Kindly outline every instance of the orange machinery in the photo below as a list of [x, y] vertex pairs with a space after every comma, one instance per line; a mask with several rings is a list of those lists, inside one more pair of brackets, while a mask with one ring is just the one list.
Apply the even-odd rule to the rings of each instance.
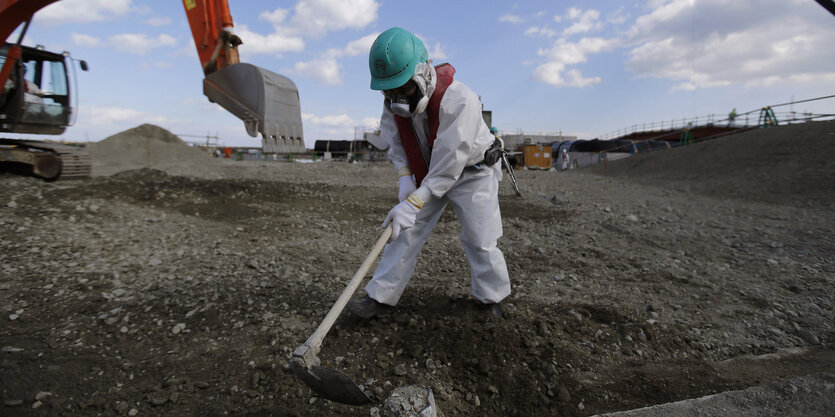
[[[288, 78], [250, 64], [239, 62], [237, 48], [243, 41], [232, 32], [233, 24], [227, 0], [182, 0], [204, 73], [203, 90], [209, 100], [220, 105], [243, 121], [248, 135], [256, 137], [260, 132], [264, 140], [303, 140], [299, 95], [295, 84]], [[0, 39], [5, 40], [0, 50], [0, 132], [58, 135], [73, 124], [77, 106], [73, 73], [73, 61], [66, 52], [60, 54], [21, 45], [35, 12], [59, 0], [0, 0]], [[31, 174], [50, 180], [88, 176], [90, 172], [89, 157], [83, 149], [41, 141], [0, 138], [0, 169]], [[17, 41], [9, 42], [7, 38], [23, 24]], [[87, 70], [87, 62], [79, 61], [82, 70]]]

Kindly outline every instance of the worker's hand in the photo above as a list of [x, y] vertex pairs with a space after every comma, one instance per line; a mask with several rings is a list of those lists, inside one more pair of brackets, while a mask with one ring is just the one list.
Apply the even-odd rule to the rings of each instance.
[[399, 178], [399, 184], [398, 201], [402, 201], [412, 194], [416, 189], [416, 185], [412, 175], [404, 175]]
[[417, 214], [423, 206], [423, 202], [418, 196], [413, 193], [390, 210], [382, 225], [384, 229], [390, 222], [392, 226], [392, 233], [389, 242], [396, 240], [399, 235], [401, 230], [409, 229], [415, 225], [416, 217]]

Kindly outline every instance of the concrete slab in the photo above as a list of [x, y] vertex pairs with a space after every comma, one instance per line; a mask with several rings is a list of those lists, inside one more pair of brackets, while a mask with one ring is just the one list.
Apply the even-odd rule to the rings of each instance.
[[835, 416], [835, 374], [821, 373], [778, 381], [742, 390], [730, 391], [703, 397], [626, 411], [603, 414], [599, 417], [691, 417], [714, 416], [759, 417], [777, 416], [828, 417]]

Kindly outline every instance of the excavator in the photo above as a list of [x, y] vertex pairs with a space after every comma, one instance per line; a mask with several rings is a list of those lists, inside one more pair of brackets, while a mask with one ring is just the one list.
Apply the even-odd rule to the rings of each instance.
[[[216, 103], [243, 121], [246, 132], [254, 138], [260, 133], [265, 147], [270, 143], [303, 143], [303, 135], [299, 95], [295, 83], [286, 77], [247, 63], [240, 62], [237, 48], [243, 41], [232, 32], [233, 22], [227, 0], [182, 0], [204, 75], [203, 90], [209, 101]], [[0, 52], [0, 132], [31, 135], [60, 135], [75, 121], [77, 105], [74, 59], [66, 52], [59, 53], [46, 51], [42, 46], [30, 47], [21, 44], [36, 11], [60, 0], [0, 0], [0, 39], [4, 40]], [[90, 156], [83, 148], [40, 140], [0, 138], [0, 170], [39, 177], [48, 181], [88, 177], [91, 171]], [[9, 37], [22, 25], [17, 39], [10, 42]], [[78, 60], [79, 68], [88, 71], [87, 62]]]

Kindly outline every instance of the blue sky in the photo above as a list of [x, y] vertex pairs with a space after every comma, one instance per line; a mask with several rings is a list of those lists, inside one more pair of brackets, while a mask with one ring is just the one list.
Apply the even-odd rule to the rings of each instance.
[[[367, 51], [377, 34], [394, 25], [413, 31], [423, 39], [435, 63], [450, 62], [457, 68], [456, 77], [481, 95], [485, 108], [493, 111], [494, 125], [504, 132], [552, 132], [591, 138], [638, 123], [646, 123], [716, 113], [719, 119], [735, 107], [739, 113], [769, 105], [835, 94], [835, 18], [813, 0], [768, 0], [526, 1], [502, 4], [479, 1], [440, 1], [310, 0], [276, 1], [229, 0], [237, 34], [242, 38], [241, 60], [290, 77], [299, 87], [306, 145], [310, 148], [316, 139], [348, 139], [377, 125], [382, 108], [382, 95], [369, 89]], [[96, 141], [143, 123], [153, 123], [180, 135], [219, 135], [221, 144], [260, 147], [260, 139], [247, 137], [242, 122], [202, 96], [202, 73], [181, 1], [93, 0], [63, 0], [37, 13], [23, 44], [41, 44], [50, 50], [66, 50], [89, 63], [90, 72], [78, 72], [80, 107], [76, 124], [61, 137], [69, 140]], [[835, 99], [797, 105], [794, 110], [835, 114]]]

